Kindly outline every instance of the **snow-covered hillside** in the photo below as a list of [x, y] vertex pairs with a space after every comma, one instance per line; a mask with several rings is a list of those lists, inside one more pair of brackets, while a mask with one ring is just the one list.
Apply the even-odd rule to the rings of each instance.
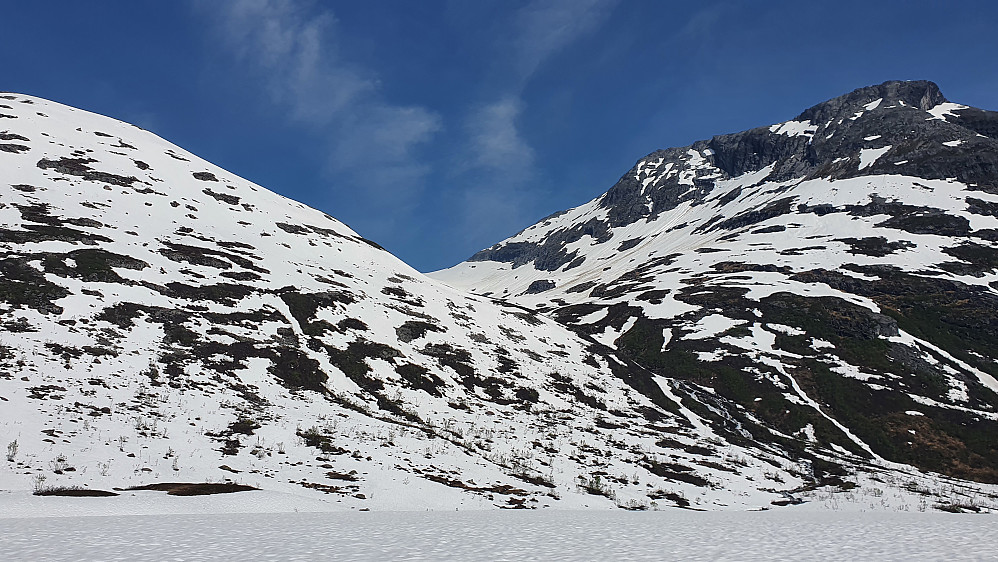
[[[252, 184], [134, 126], [29, 96], [5, 93], [0, 100], [0, 440], [8, 449], [0, 464], [0, 488], [19, 494], [62, 487], [108, 490], [164, 482], [239, 482], [280, 494], [318, 498], [345, 509], [412, 509], [580, 507], [743, 509], [824, 499], [838, 493], [859, 506], [908, 510], [923, 504], [988, 510], [997, 503], [994, 488], [917, 471], [870, 455], [862, 437], [827, 438], [842, 425], [825, 412], [805, 419], [808, 425], [772, 440], [744, 422], [755, 414], [706, 385], [634, 362], [642, 357], [615, 337], [637, 326], [613, 307], [569, 300], [553, 319], [521, 305], [467, 293], [421, 275], [337, 220]], [[774, 384], [792, 380], [775, 340], [796, 330], [789, 319], [782, 323], [745, 322], [729, 344], [703, 353], [749, 352], [771, 367]], [[956, 394], [925, 405], [993, 420], [972, 379]], [[643, 299], [670, 312], [648, 318], [684, 318], [694, 294]], [[736, 319], [711, 312], [690, 333], [717, 335]], [[786, 389], [787, 399], [810, 408], [809, 388], [804, 380]], [[890, 336], [920, 353], [926, 347], [907, 331]], [[954, 369], [971, 368], [940, 351], [936, 363]], [[570, 323], [602, 326], [590, 335], [560, 325]], [[624, 274], [618, 259], [599, 282]], [[856, 310], [870, 310], [872, 297], [856, 300]], [[621, 310], [641, 310], [641, 295]]]
[[537, 311], [601, 342], [675, 385], [679, 395], [725, 439], [772, 442], [792, 449], [848, 451], [868, 460], [909, 463], [923, 469], [984, 482], [998, 481], [998, 251], [998, 114], [948, 102], [931, 82], [890, 82], [860, 90], [815, 106], [791, 121], [653, 153], [642, 159], [605, 194], [586, 204], [552, 216], [432, 277], [477, 294], [497, 296]]
[[[640, 393], [627, 384], [632, 367], [548, 319], [520, 308], [464, 294], [424, 277], [331, 217], [262, 189], [134, 126], [32, 97], [6, 94], [2, 101], [0, 280], [0, 439], [9, 451], [0, 468], [0, 488], [79, 486], [105, 489], [166, 481], [233, 480], [268, 489], [323, 495], [354, 508], [512, 507], [671, 504], [678, 500], [725, 506], [766, 505], [780, 493], [760, 490], [748, 478], [779, 479], [764, 487], [792, 489], [805, 483], [796, 462], [719, 443], [686, 419], [666, 393]], [[732, 474], [722, 459], [728, 455], [745, 462], [744, 476]]]

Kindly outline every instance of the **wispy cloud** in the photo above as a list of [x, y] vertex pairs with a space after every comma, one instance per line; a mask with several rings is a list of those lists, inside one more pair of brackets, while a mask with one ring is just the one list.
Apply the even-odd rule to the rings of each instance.
[[732, 6], [727, 2], [721, 2], [714, 5], [707, 6], [695, 12], [677, 33], [673, 36], [673, 41], [684, 43], [702, 44], [709, 43], [720, 21], [725, 14], [732, 11]]
[[489, 169], [526, 170], [533, 163], [533, 151], [520, 135], [517, 129], [516, 120], [521, 111], [522, 103], [517, 97], [507, 97], [480, 107], [473, 111], [466, 122], [473, 158], [472, 166]]
[[362, 180], [379, 203], [394, 205], [399, 213], [412, 202], [430, 168], [419, 161], [415, 154], [418, 147], [430, 141], [442, 126], [440, 115], [426, 107], [393, 103], [382, 94], [376, 74], [372, 69], [360, 67], [340, 57], [336, 19], [333, 13], [304, 0], [232, 0], [224, 2], [203, 1], [197, 4], [216, 24], [222, 44], [247, 68], [254, 69], [275, 103], [286, 108], [291, 118], [328, 138], [328, 165], [333, 173]]
[[468, 140], [462, 170], [468, 180], [461, 196], [462, 231], [469, 239], [490, 245], [499, 237], [509, 235], [512, 227], [537, 218], [532, 214], [537, 191], [525, 188], [535, 176], [535, 152], [521, 132], [520, 119], [526, 108], [524, 90], [534, 75], [559, 52], [598, 29], [611, 12], [618, 0], [536, 0], [521, 8], [515, 15], [505, 38], [496, 45], [506, 56], [497, 66], [498, 70], [507, 74], [503, 81], [508, 85], [496, 97], [471, 109], [464, 118], [464, 127]]
[[515, 56], [514, 64], [522, 81], [528, 80], [546, 60], [584, 35], [593, 31], [604, 21], [617, 3], [617, 0], [546, 0], [532, 2], [521, 9], [517, 14], [514, 33], [512, 40]]
[[[521, 120], [528, 109], [524, 92], [532, 79], [559, 54], [601, 26], [618, 0], [533, 0], [514, 12], [499, 36], [480, 38], [493, 44], [496, 56], [488, 71], [492, 79], [477, 75], [470, 78], [501, 85], [489, 96], [475, 100], [462, 100], [448, 110], [457, 126], [445, 131], [441, 114], [424, 105], [388, 98], [376, 68], [366, 67], [351, 59], [344, 29], [323, 2], [312, 0], [191, 0], [226, 55], [236, 62], [240, 72], [254, 75], [259, 88], [294, 121], [324, 140], [332, 183], [351, 193], [331, 192], [327, 202], [353, 207], [354, 214], [342, 216], [372, 238], [402, 243], [404, 216], [414, 216], [418, 205], [444, 205], [456, 215], [453, 228], [425, 226], [489, 244], [536, 216], [536, 153], [523, 133]], [[448, 158], [426, 159], [427, 149], [440, 142], [458, 149]], [[448, 180], [435, 195], [424, 188], [433, 178]]]
[[201, 3], [216, 20], [222, 32], [222, 42], [245, 64], [255, 66], [267, 78], [266, 87], [275, 100], [287, 106], [297, 120], [328, 123], [345, 109], [376, 90], [376, 81], [359, 70], [335, 58], [335, 18], [330, 12], [312, 12], [295, 0], [234, 0], [222, 3]]
[[519, 179], [529, 177], [533, 162], [533, 150], [520, 134], [517, 121], [525, 107], [522, 91], [531, 78], [545, 62], [560, 51], [599, 27], [612, 10], [617, 0], [536, 0], [522, 7], [515, 15], [508, 38], [502, 41], [500, 48], [509, 53], [505, 66], [511, 74], [506, 81], [510, 85], [495, 100], [481, 105], [470, 112], [465, 123], [471, 139], [469, 165], [485, 169], [501, 169]]

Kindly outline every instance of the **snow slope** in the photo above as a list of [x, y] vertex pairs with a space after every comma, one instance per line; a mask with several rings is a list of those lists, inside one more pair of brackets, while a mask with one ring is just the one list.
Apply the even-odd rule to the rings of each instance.
[[[928, 473], [866, 453], [871, 447], [855, 434], [810, 446], [806, 432], [780, 440], [761, 439], [733, 401], [707, 387], [647, 369], [618, 338], [641, 324], [613, 313], [595, 338], [521, 305], [467, 293], [418, 273], [335, 219], [252, 184], [134, 126], [30, 96], [3, 94], [0, 101], [0, 442], [8, 448], [0, 464], [0, 503], [19, 513], [48, 513], [74, 505], [106, 513], [176, 512], [210, 504], [229, 512], [259, 493], [285, 507], [303, 505], [315, 509], [434, 510], [550, 507], [652, 509], [676, 505], [717, 511], [839, 499], [884, 509], [912, 509], [927, 494], [943, 508], [989, 510], [996, 504], [994, 487]], [[264, 491], [184, 505], [161, 493], [122, 490], [156, 482], [226, 482], [246, 483]], [[793, 330], [760, 323], [730, 345], [768, 361], [780, 356], [772, 330]], [[29, 493], [67, 487], [120, 492], [110, 498], [36, 498]], [[962, 407], [978, 416], [990, 414], [958, 395], [950, 402], [908, 406], [912, 411]], [[694, 331], [706, 340], [731, 333], [716, 316]], [[808, 418], [819, 438], [836, 426], [833, 416]], [[809, 405], [806, 381], [786, 392]], [[683, 339], [679, 324], [672, 339], [666, 349]]]
[[[637, 367], [540, 315], [483, 297], [468, 295], [421, 275], [333, 218], [256, 186], [134, 126], [33, 97], [11, 94], [1, 97], [0, 206], [0, 443], [8, 446], [8, 459], [0, 463], [0, 488], [22, 490], [79, 487], [107, 490], [164, 481], [235, 481], [282, 493], [321, 497], [345, 509], [425, 509], [621, 505], [647, 508], [653, 495], [665, 504], [696, 495], [696, 502], [719, 507], [762, 506], [805, 483], [795, 460], [723, 443], [712, 446], [663, 393], [638, 393]], [[723, 465], [725, 455], [740, 458], [746, 467], [735, 475]]]
[[823, 102], [787, 122], [653, 153], [640, 160], [604, 196], [550, 217], [432, 277], [477, 294], [502, 297], [550, 317], [605, 344], [676, 386], [685, 404], [716, 397], [723, 405], [712, 411], [696, 409], [724, 439], [746, 438], [813, 450], [847, 450], [866, 459], [915, 465], [922, 469], [989, 483], [998, 482], [998, 448], [991, 438], [998, 423], [998, 114], [948, 102], [931, 82], [887, 82]]

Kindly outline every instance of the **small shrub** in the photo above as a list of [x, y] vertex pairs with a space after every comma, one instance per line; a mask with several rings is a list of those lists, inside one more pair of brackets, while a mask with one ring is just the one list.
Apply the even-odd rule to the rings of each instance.
[[240, 419], [230, 424], [228, 428], [231, 433], [236, 434], [253, 435], [255, 430], [261, 427], [259, 423], [251, 419]]
[[589, 494], [603, 496], [614, 500], [615, 494], [611, 488], [604, 482], [599, 474], [595, 474], [590, 477], [580, 476], [580, 481], [579, 488]]
[[344, 454], [349, 451], [333, 444], [329, 436], [325, 435], [320, 428], [314, 426], [304, 431], [298, 429], [297, 434], [304, 442], [308, 446], [316, 448], [327, 454]]
[[59, 454], [50, 464], [54, 473], [57, 474], [62, 474], [67, 471], [68, 467], [66, 455]]
[[935, 504], [933, 507], [938, 510], [953, 513], [960, 513], [971, 512], [980, 513], [981, 508], [970, 503], [961, 503], [943, 503]]

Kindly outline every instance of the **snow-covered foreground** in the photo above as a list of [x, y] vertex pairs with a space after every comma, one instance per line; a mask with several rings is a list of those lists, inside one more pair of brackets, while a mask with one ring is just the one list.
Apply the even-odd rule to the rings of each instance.
[[670, 510], [654, 512], [589, 511], [499, 512], [494, 511], [329, 513], [278, 513], [19, 518], [0, 519], [0, 555], [6, 560], [389, 560], [646, 560], [857, 559], [994, 559], [998, 549], [993, 517], [931, 513], [853, 513], [799, 510], [759, 512], [700, 512]]

